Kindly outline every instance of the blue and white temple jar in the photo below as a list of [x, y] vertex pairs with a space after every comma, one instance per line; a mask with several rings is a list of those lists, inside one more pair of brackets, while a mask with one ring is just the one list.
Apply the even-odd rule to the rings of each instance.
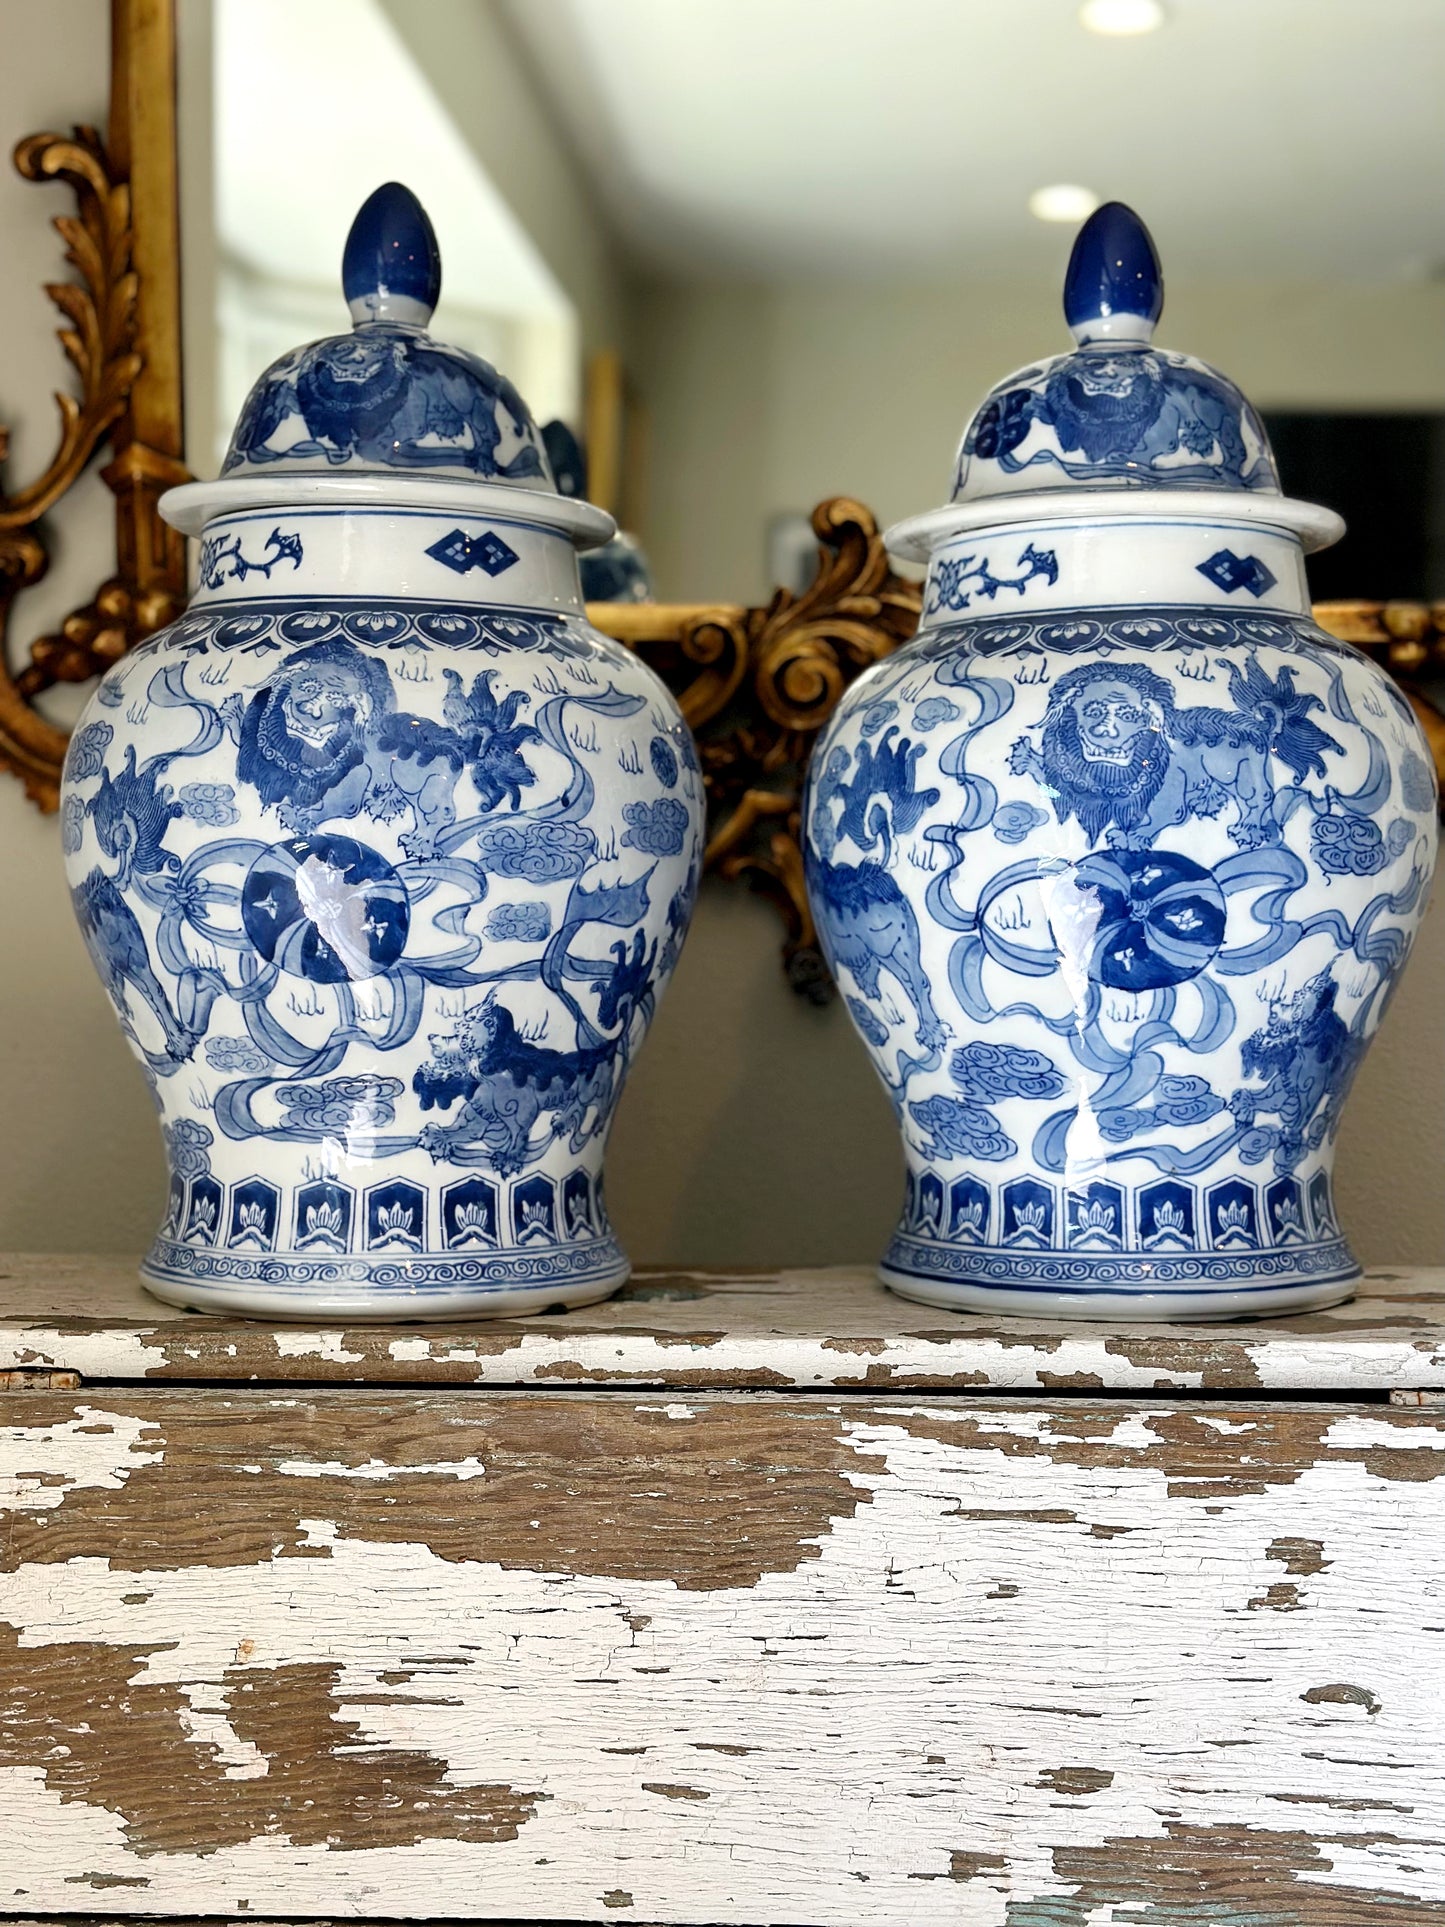
[[617, 1097], [687, 931], [701, 860], [704, 796], [691, 738], [667, 690], [633, 655], [586, 625], [576, 551], [609, 540], [612, 518], [555, 492], [534, 421], [512, 386], [483, 361], [434, 341], [425, 330], [441, 281], [434, 234], [414, 196], [392, 184], [366, 202], [347, 242], [343, 275], [354, 331], [301, 347], [265, 372], [244, 407], [219, 481], [172, 490], [161, 512], [200, 543], [200, 587], [186, 615], [109, 672], [72, 738], [61, 808], [71, 886], [90, 952], [155, 1093], [170, 1161], [169, 1208], [141, 1274], [153, 1293], [176, 1304], [282, 1316], [408, 1319], [535, 1310], [602, 1299], [628, 1275], [602, 1199], [602, 1153]]
[[1260, 418], [1230, 381], [1197, 360], [1150, 345], [1163, 294], [1152, 240], [1130, 210], [1112, 203], [1093, 215], [1075, 244], [1064, 295], [1075, 351], [1019, 371], [988, 395], [964, 434], [950, 505], [893, 529], [891, 551], [928, 567], [917, 639], [854, 683], [815, 752], [804, 818], [810, 902], [837, 981], [896, 1107], [907, 1155], [906, 1204], [880, 1273], [901, 1294], [936, 1305], [1079, 1317], [1213, 1319], [1320, 1307], [1348, 1297], [1359, 1274], [1331, 1201], [1331, 1166], [1341, 1107], [1424, 913], [1437, 842], [1433, 766], [1410, 708], [1379, 669], [1311, 622], [1303, 556], [1343, 533], [1337, 515], [1283, 496]]

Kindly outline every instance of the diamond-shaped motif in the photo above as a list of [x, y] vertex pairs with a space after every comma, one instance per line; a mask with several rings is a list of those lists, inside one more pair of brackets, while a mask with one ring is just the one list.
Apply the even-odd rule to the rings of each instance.
[[1228, 594], [1241, 587], [1257, 598], [1274, 586], [1277, 578], [1259, 558], [1252, 555], [1241, 557], [1224, 547], [1198, 566], [1198, 570]]
[[518, 561], [518, 555], [501, 536], [491, 529], [478, 536], [469, 536], [461, 529], [455, 529], [426, 550], [427, 554], [461, 575], [477, 567], [495, 578]]

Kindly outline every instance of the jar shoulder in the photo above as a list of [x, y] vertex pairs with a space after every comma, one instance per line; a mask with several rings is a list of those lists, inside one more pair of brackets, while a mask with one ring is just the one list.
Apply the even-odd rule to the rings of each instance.
[[1018, 618], [999, 617], [926, 623], [906, 646], [866, 670], [844, 693], [829, 724], [828, 737], [880, 729], [925, 702], [925, 719], [948, 704], [950, 690], [965, 689], [989, 676], [1045, 689], [1062, 675], [1088, 664], [1131, 664], [1131, 672], [1148, 671], [1175, 692], [1179, 703], [1200, 702], [1215, 683], [1228, 689], [1231, 672], [1253, 685], [1250, 665], [1270, 656], [1289, 682], [1312, 691], [1335, 686], [1367, 703], [1382, 701], [1391, 709], [1410, 714], [1408, 702], [1383, 669], [1362, 651], [1329, 634], [1309, 617], [1284, 615], [1233, 616], [1213, 611], [1126, 608]]
[[532, 705], [565, 688], [580, 696], [606, 690], [646, 706], [655, 726], [670, 733], [686, 730], [679, 704], [657, 675], [632, 652], [573, 613], [535, 609], [487, 610], [441, 604], [355, 606], [342, 602], [298, 607], [281, 604], [193, 608], [111, 667], [94, 692], [76, 730], [101, 721], [122, 737], [145, 709], [159, 675], [195, 701], [211, 696], [218, 701], [306, 671], [363, 689], [374, 707], [432, 711], [483, 683], [497, 692], [517, 691]]

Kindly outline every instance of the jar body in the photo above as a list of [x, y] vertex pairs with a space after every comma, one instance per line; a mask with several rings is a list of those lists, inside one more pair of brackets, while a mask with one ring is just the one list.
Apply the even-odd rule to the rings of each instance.
[[[1331, 1202], [1331, 1164], [1341, 1105], [1423, 915], [1436, 843], [1434, 770], [1409, 705], [1368, 659], [1318, 630], [1289, 586], [1250, 615], [1215, 603], [1130, 599], [1130, 582], [1181, 579], [1174, 550], [1203, 557], [1218, 534], [1140, 531], [1102, 556], [1078, 530], [1057, 545], [1114, 601], [1069, 609], [1057, 551], [1024, 531], [999, 540], [1017, 582], [976, 595], [983, 534], [973, 539], [972, 590], [934, 563], [920, 636], [853, 686], [816, 750], [804, 816], [811, 902], [826, 954], [900, 1117], [907, 1164], [905, 1209], [880, 1273], [899, 1292], [936, 1304], [1060, 1315], [1188, 1319], [1247, 1316], [1338, 1302], [1359, 1275]], [[992, 613], [999, 588], [1017, 586], [1021, 614]], [[1037, 611], [1029, 612], [1030, 568], [1044, 557]]]
[[284, 1316], [411, 1319], [524, 1311], [606, 1297], [628, 1274], [602, 1202], [602, 1154], [615, 1103], [685, 935], [700, 866], [704, 799], [691, 738], [669, 693], [635, 657], [585, 624], [570, 545], [553, 531], [463, 516], [352, 508], [237, 515], [206, 531], [200, 594], [184, 617], [109, 672], [73, 736], [63, 792], [63, 836], [74, 901], [90, 951], [157, 1099], [172, 1172], [166, 1218], [141, 1275], [171, 1302]]

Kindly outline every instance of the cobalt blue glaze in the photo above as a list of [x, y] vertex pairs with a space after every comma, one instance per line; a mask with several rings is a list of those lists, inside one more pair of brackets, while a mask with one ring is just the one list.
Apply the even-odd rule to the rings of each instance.
[[351, 332], [304, 344], [280, 358], [256, 382], [241, 412], [223, 466], [222, 475], [285, 475], [421, 471], [438, 477], [513, 483], [550, 492], [554, 486], [541, 433], [514, 385], [482, 358], [433, 339], [424, 328], [440, 287], [440, 262], [430, 220], [410, 190], [391, 182], [371, 195], [353, 225], [345, 252], [344, 280], [354, 322]]
[[[425, 310], [421, 326], [435, 308], [441, 289], [441, 256], [430, 220], [417, 197], [401, 183], [389, 182], [375, 190], [363, 204], [352, 223], [343, 254], [342, 287], [348, 304], [371, 304], [375, 298], [400, 297]], [[370, 318], [377, 319], [381, 309], [369, 306]]]
[[1075, 243], [1066, 281], [1065, 312], [1078, 344], [1072, 352], [1023, 368], [988, 394], [963, 435], [951, 499], [960, 502], [1080, 486], [1185, 490], [1210, 489], [1279, 491], [1279, 481], [1261, 419], [1231, 380], [1196, 358], [1151, 346], [1152, 330], [1163, 304], [1163, 284], [1152, 241], [1140, 218], [1120, 203], [1109, 203], [1091, 216]]
[[[171, 1174], [166, 1214], [141, 1276], [171, 1303], [276, 1316], [403, 1319], [532, 1311], [607, 1297], [628, 1275], [603, 1196], [602, 1152], [621, 1089], [677, 959], [702, 866], [704, 790], [690, 734], [670, 694], [633, 654], [586, 624], [575, 552], [613, 534], [611, 517], [548, 489], [541, 442], [524, 403], [494, 369], [433, 341], [418, 324], [386, 316], [296, 351], [263, 374], [244, 410], [224, 479], [170, 491], [161, 512], [200, 541], [198, 592], [186, 614], [110, 670], [72, 737], [63, 785], [61, 837], [82, 934], [159, 1108]], [[429, 276], [430, 226], [406, 190], [388, 188], [369, 202], [354, 232], [348, 270], [392, 242]], [[415, 300], [393, 273], [382, 302]]]
[[[907, 1168], [904, 1210], [879, 1272], [900, 1293], [940, 1306], [1103, 1318], [1213, 1319], [1316, 1307], [1347, 1297], [1359, 1272], [1332, 1203], [1332, 1154], [1349, 1085], [1387, 1006], [1426, 904], [1437, 839], [1434, 769], [1409, 705], [1376, 666], [1311, 621], [1303, 551], [1339, 537], [1339, 517], [1281, 496], [1259, 421], [1232, 383], [1198, 362], [1128, 340], [1093, 342], [1012, 378], [988, 398], [968, 430], [954, 503], [889, 532], [894, 553], [929, 565], [917, 638], [853, 682], [815, 748], [804, 805], [804, 864], [819, 941], [897, 1113]], [[1143, 225], [1115, 208], [1094, 217], [1075, 255], [1076, 277], [1099, 287], [1103, 254], [1131, 265], [1138, 300], [1154, 267]]]
[[1134, 211], [1121, 202], [1106, 202], [1088, 218], [1075, 241], [1065, 277], [1063, 303], [1066, 322], [1076, 331], [1094, 322], [1124, 315], [1143, 317], [1151, 325], [1157, 321], [1163, 308], [1163, 282], [1159, 261], [1150, 232]]

